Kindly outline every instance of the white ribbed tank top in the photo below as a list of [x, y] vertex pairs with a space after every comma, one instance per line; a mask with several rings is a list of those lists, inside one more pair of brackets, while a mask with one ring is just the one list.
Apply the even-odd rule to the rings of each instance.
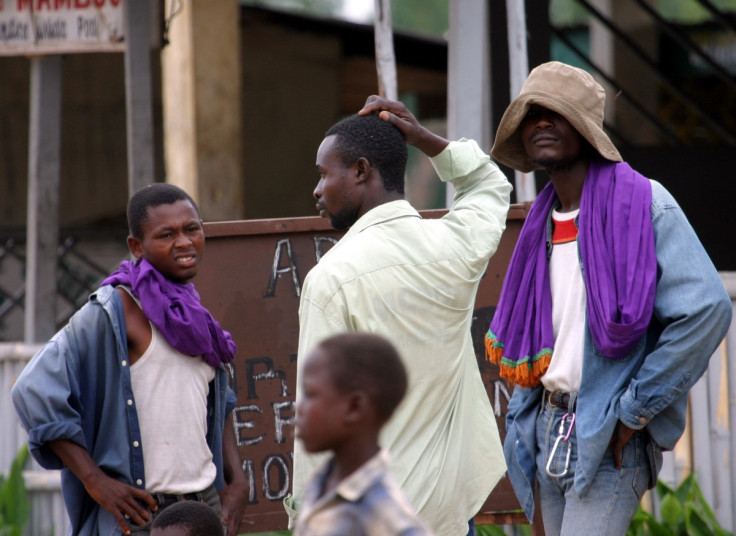
[[206, 439], [207, 428], [206, 417], [209, 383], [215, 377], [215, 370], [199, 356], [194, 357], [186, 356], [171, 346], [162, 334], [151, 323], [152, 335], [151, 343], [142, 356], [130, 368], [133, 393], [135, 398], [141, 434], [146, 483], [148, 492], [181, 494], [201, 491], [214, 482], [216, 471]]

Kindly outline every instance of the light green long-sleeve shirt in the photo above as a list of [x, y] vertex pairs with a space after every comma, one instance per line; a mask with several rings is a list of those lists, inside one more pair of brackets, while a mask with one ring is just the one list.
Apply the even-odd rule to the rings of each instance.
[[[439, 536], [467, 534], [467, 525], [506, 470], [495, 419], [479, 372], [471, 338], [471, 325], [477, 288], [491, 255], [495, 252], [505, 226], [511, 186], [501, 171], [472, 139], [451, 142], [445, 150], [431, 160], [441, 179], [455, 185], [456, 195], [450, 212], [441, 219], [423, 219], [406, 200], [385, 203], [364, 214], [306, 276], [300, 304], [300, 328], [298, 356], [303, 357], [325, 337], [340, 332], [369, 332], [383, 335], [396, 345], [410, 375], [407, 396], [381, 433], [381, 445], [391, 453], [391, 472], [421, 516]], [[298, 504], [308, 477], [322, 458], [306, 454], [297, 439], [295, 446], [293, 494]], [[297, 401], [300, 397], [300, 364], [298, 360]]]

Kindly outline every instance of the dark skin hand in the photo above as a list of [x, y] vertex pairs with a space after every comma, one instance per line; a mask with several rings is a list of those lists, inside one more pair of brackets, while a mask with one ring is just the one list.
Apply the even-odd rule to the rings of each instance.
[[107, 475], [98, 467], [84, 448], [68, 440], [59, 440], [50, 441], [48, 445], [52, 450], [77, 477], [81, 480], [90, 496], [99, 504], [114, 516], [124, 534], [130, 534], [129, 522], [139, 525], [144, 524], [150, 517], [150, 511], [155, 511], [159, 508], [154, 497], [144, 490], [129, 485]]
[[372, 95], [366, 101], [363, 107], [357, 114], [366, 115], [370, 113], [378, 113], [380, 118], [391, 123], [401, 131], [407, 143], [414, 146], [430, 157], [436, 156], [448, 145], [449, 141], [433, 133], [421, 125], [403, 103]]
[[610, 443], [613, 453], [614, 461], [616, 468], [620, 470], [622, 466], [622, 452], [624, 447], [637, 430], [630, 428], [620, 421], [618, 421], [613, 433]]

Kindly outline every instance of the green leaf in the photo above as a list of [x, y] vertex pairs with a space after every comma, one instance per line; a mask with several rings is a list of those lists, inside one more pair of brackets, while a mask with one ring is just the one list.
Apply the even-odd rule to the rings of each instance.
[[[694, 473], [690, 473], [675, 489], [661, 481], [657, 482], [657, 492], [660, 499], [658, 517], [643, 510], [640, 506], [632, 519], [626, 536], [734, 536], [734, 534], [723, 529], [719, 524], [712, 510], [705, 500]], [[655, 519], [661, 519], [661, 523]]]
[[667, 484], [661, 480], [658, 480], [656, 486], [657, 494], [659, 498], [663, 498], [666, 494], [670, 493], [675, 494], [675, 489], [671, 487]]
[[665, 525], [660, 523], [655, 520], [652, 520], [647, 523], [649, 530], [649, 535], [654, 536], [673, 536], [673, 533], [676, 534], [679, 532], [673, 532], [673, 530]]
[[715, 515], [713, 511], [710, 507], [705, 499], [699, 486], [695, 479], [693, 482], [693, 494], [698, 503], [702, 509], [702, 513], [703, 517], [707, 520], [711, 526], [718, 526], [720, 529], [720, 526]]
[[505, 536], [505, 533], [501, 527], [494, 525], [477, 525], [475, 528], [476, 536]]
[[640, 506], [639, 509], [634, 515], [631, 522], [644, 523], [655, 519], [653, 515], [648, 512], [644, 511]]
[[695, 499], [696, 490], [699, 488], [695, 477], [695, 473], [689, 473], [686, 477], [680, 484], [674, 492], [675, 495], [680, 503], [684, 504]]
[[[29, 453], [26, 445], [19, 451], [11, 465], [10, 472], [0, 488], [0, 519], [2, 519], [2, 531], [8, 531], [7, 536], [19, 536], [28, 521], [30, 512], [30, 506], [22, 473]], [[0, 532], [0, 536], [4, 533]]]
[[685, 525], [688, 536], [712, 536], [714, 533], [709, 525], [701, 516], [697, 510], [692, 504], [685, 504]]
[[675, 527], [683, 513], [683, 507], [673, 493], [668, 493], [662, 498], [660, 506], [660, 517], [663, 523], [671, 527]]

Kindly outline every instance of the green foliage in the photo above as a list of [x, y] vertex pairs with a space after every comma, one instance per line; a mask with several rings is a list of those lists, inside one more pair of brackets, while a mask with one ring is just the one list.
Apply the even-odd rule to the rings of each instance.
[[0, 536], [20, 536], [28, 521], [30, 512], [30, 504], [27, 496], [25, 484], [23, 478], [22, 471], [29, 454], [28, 447], [24, 446], [18, 453], [11, 466], [9, 474], [5, 477], [0, 473]]
[[[392, 0], [391, 4], [392, 16], [392, 25], [395, 30], [438, 37], [442, 37], [448, 31], [449, 0]], [[283, 9], [299, 13], [328, 17], [338, 17], [343, 4], [343, 0], [238, 0], [242, 4]], [[372, 24], [372, 18], [363, 22], [367, 24]], [[369, 3], [373, 6], [373, 0], [362, 0]]]
[[[713, 18], [709, 11], [698, 2], [691, 0], [658, 0], [653, 6], [665, 20], [682, 24], [698, 24]], [[571, 27], [587, 24], [591, 17], [590, 12], [576, 0], [550, 0], [549, 14], [552, 25], [556, 27]], [[712, 4], [726, 15], [733, 14], [736, 9], [736, 0], [711, 0]]]
[[549, 9], [549, 15], [551, 24], [556, 27], [574, 27], [580, 25], [586, 24], [589, 16], [589, 12], [575, 0], [550, 0]]
[[672, 488], [659, 480], [657, 484], [656, 491], [660, 501], [658, 519], [653, 515], [645, 511], [640, 507], [634, 516], [627, 532], [627, 536], [669, 536], [673, 535], [700, 536], [734, 536], [731, 532], [727, 531], [720, 526], [713, 512], [705, 500], [692, 472], [677, 488]]
[[477, 525], [475, 528], [475, 532], [476, 536], [505, 536], [505, 533], [501, 527], [493, 525]]
[[392, 24], [395, 30], [441, 37], [446, 33], [449, 27], [449, 0], [392, 0], [391, 4], [392, 12]]
[[268, 7], [287, 10], [295, 12], [320, 16], [334, 16], [337, 12], [342, 4], [342, 0], [239, 0], [240, 3], [259, 7]]
[[[501, 526], [494, 525], [476, 525], [475, 530], [476, 536], [506, 536], [506, 533]], [[524, 536], [531, 536], [531, 527], [528, 525], [514, 525], [514, 533], [523, 535]]]
[[[690, 0], [658, 0], [657, 7], [661, 15], [666, 19], [673, 22], [689, 24], [695, 24], [712, 19], [712, 15], [698, 2]], [[714, 7], [727, 14], [736, 10], [736, 0], [710, 0]]]

